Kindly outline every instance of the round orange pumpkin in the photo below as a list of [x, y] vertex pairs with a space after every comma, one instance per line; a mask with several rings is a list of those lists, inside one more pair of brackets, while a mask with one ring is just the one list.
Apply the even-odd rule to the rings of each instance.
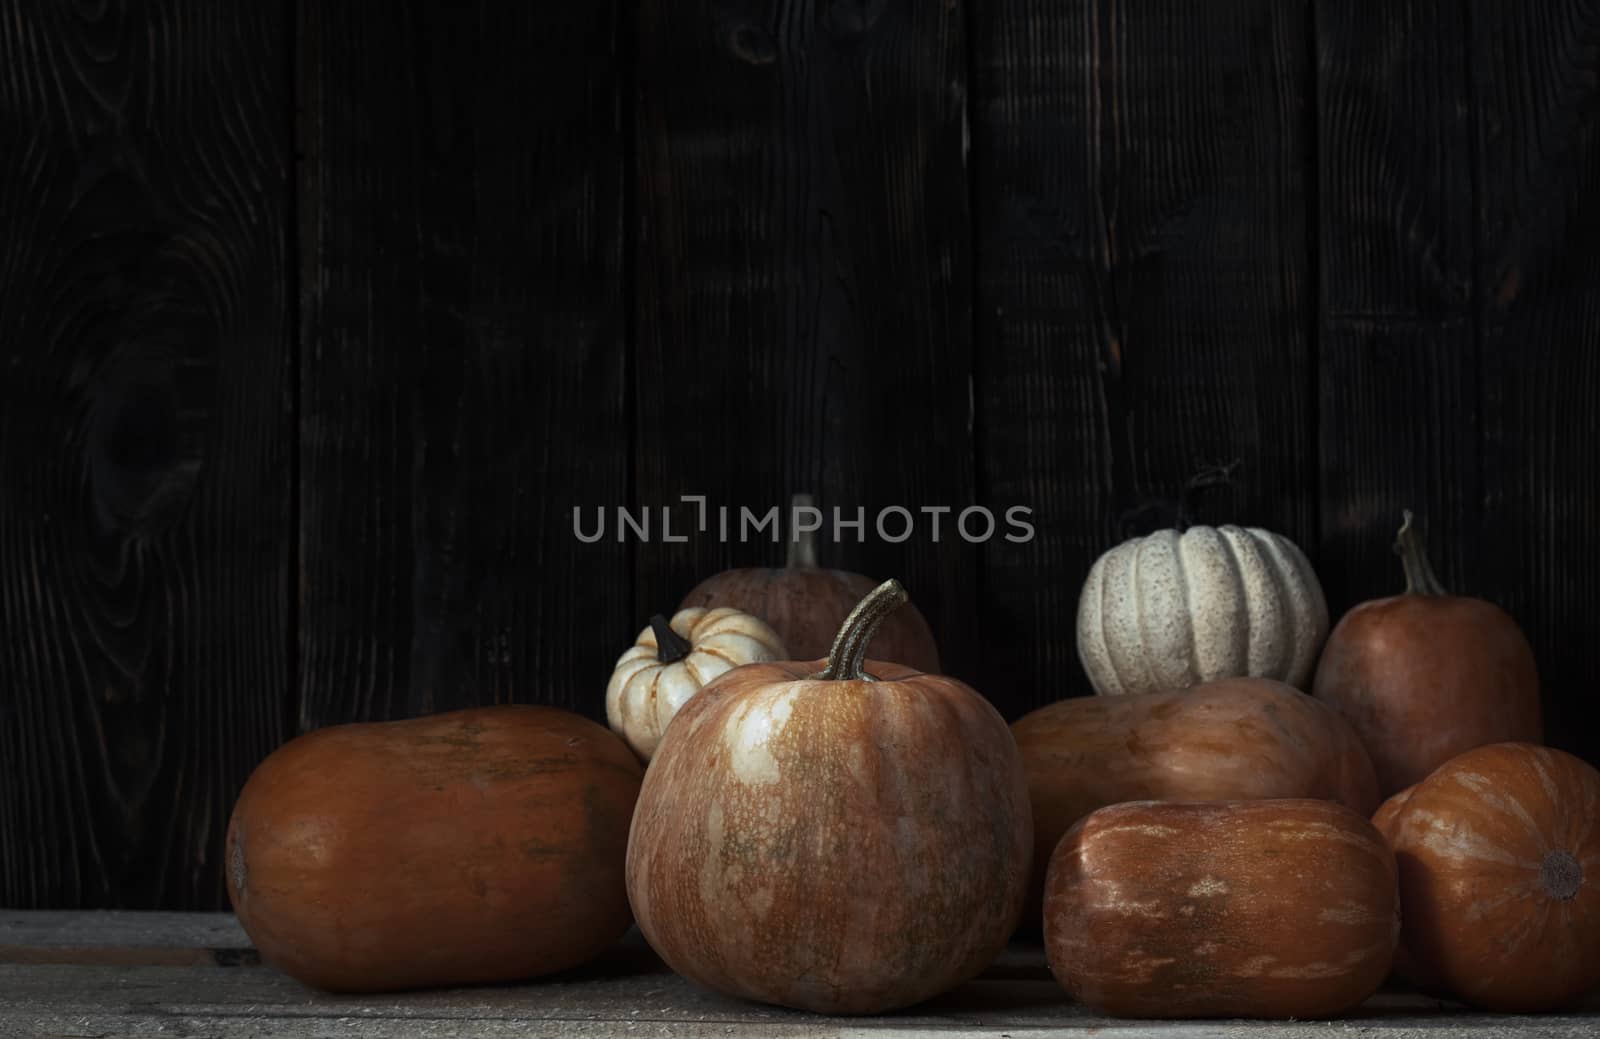
[[687, 702], [668, 729], [645, 777], [629, 840], [627, 870], [628, 893], [644, 937], [673, 969], [699, 984], [731, 995], [827, 1013], [873, 1013], [917, 1003], [979, 973], [1003, 947], [1021, 912], [1032, 840], [1026, 785], [1014, 742], [1001, 716], [973, 690], [957, 680], [862, 658], [876, 624], [906, 597], [896, 581], [877, 588], [846, 621], [827, 661], [753, 664], [728, 672]]
[[229, 893], [239, 921], [265, 959], [306, 984], [334, 991], [375, 991], [521, 979], [580, 965], [616, 941], [631, 923], [623, 876], [627, 832], [642, 770], [629, 748], [610, 731], [573, 713], [547, 707], [498, 706], [393, 722], [334, 726], [303, 735], [278, 749], [255, 770], [238, 798], [228, 830], [226, 871]]
[[1567, 753], [1530, 744], [1509, 743], [1476, 748], [1452, 759], [1419, 784], [1389, 800], [1373, 820], [1390, 840], [1399, 865], [1404, 950], [1396, 969], [1414, 983], [1491, 1010], [1526, 1012], [1561, 1008], [1600, 984], [1600, 771]]
[[[825, 656], [837, 631], [856, 604], [879, 583], [859, 573], [818, 567], [814, 533], [802, 530], [791, 538], [784, 568], [759, 567], [731, 569], [706, 578], [685, 596], [679, 607], [730, 607], [758, 617], [776, 631], [794, 660], [813, 660]], [[883, 620], [868, 652], [873, 659], [895, 662], [920, 671], [939, 673], [940, 661], [937, 646], [927, 622], [913, 604], [908, 603]], [[810, 507], [810, 495], [796, 495], [791, 509]]]
[[1508, 741], [1541, 742], [1542, 722], [1537, 670], [1531, 647], [1513, 619], [1500, 608], [1481, 599], [1447, 595], [1427, 560], [1422, 541], [1407, 511], [1396, 547], [1406, 570], [1404, 594], [1360, 604], [1342, 618], [1327, 641], [1314, 678], [1313, 694], [1343, 714], [1356, 729], [1372, 758], [1385, 797], [1418, 782], [1450, 758], [1475, 746]]

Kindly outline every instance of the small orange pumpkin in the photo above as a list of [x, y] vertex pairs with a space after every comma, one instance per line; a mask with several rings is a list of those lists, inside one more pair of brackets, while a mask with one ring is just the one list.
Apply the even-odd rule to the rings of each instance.
[[1397, 971], [1415, 984], [1488, 1009], [1521, 1012], [1558, 1009], [1600, 984], [1600, 771], [1565, 752], [1524, 743], [1506, 743], [1477, 748], [1453, 758], [1420, 783], [1387, 801], [1373, 819], [1395, 850], [1399, 870], [1403, 927]]
[[1508, 741], [1542, 742], [1542, 721], [1538, 677], [1533, 653], [1521, 630], [1507, 613], [1485, 600], [1447, 594], [1432, 570], [1408, 511], [1395, 544], [1403, 562], [1407, 585], [1403, 594], [1359, 604], [1340, 620], [1324, 647], [1313, 684], [1313, 694], [1344, 715], [1358, 733], [1372, 758], [1384, 797], [1416, 783], [1452, 757], [1475, 746]]
[[[791, 536], [784, 568], [755, 567], [727, 570], [705, 579], [685, 596], [678, 609], [697, 607], [731, 607], [762, 619], [777, 633], [795, 661], [824, 658], [836, 633], [855, 605], [879, 584], [873, 579], [857, 573], [819, 567], [813, 532], [800, 530]], [[895, 662], [920, 671], [939, 673], [940, 660], [936, 642], [926, 621], [913, 604], [908, 603], [883, 620], [869, 649], [872, 659]], [[795, 494], [790, 511], [811, 507], [811, 496]]]

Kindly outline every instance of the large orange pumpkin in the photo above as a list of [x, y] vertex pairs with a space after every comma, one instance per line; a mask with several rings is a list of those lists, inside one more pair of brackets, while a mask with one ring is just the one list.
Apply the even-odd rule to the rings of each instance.
[[1352, 728], [1326, 705], [1283, 683], [1260, 678], [1233, 678], [1207, 682], [1185, 691], [1071, 699], [1042, 707], [1012, 725], [1028, 778], [1034, 825], [1034, 905], [1042, 891], [1046, 866], [1059, 839], [1079, 818], [1105, 805], [1142, 800], [1191, 801], [1320, 798], [1338, 801], [1366, 817], [1379, 804], [1378, 786], [1371, 762]]
[[1013, 740], [1002, 718], [982, 697], [957, 680], [862, 658], [877, 622], [905, 598], [892, 580], [877, 588], [846, 621], [827, 661], [750, 664], [723, 675], [686, 703], [669, 728], [647, 772], [630, 835], [627, 868], [628, 893], [644, 936], [673, 969], [697, 983], [736, 996], [828, 1013], [875, 1013], [919, 1002], [979, 973], [1003, 947], [1021, 912], [1032, 840], [1025, 781]]
[[[729, 607], [757, 616], [777, 632], [794, 660], [814, 660], [825, 656], [837, 631], [856, 604], [879, 584], [871, 578], [849, 571], [821, 568], [818, 563], [813, 532], [800, 531], [791, 536], [784, 568], [757, 567], [733, 569], [708, 577], [686, 595], [678, 608]], [[937, 646], [927, 622], [913, 604], [908, 604], [884, 618], [868, 651], [873, 659], [893, 662], [934, 674], [941, 670]], [[810, 495], [796, 495], [790, 510], [811, 507]]]
[[1077, 1001], [1113, 1015], [1151, 1017], [1323, 1017], [1352, 1009], [1378, 989], [1390, 967], [1399, 928], [1394, 857], [1368, 821], [1344, 806], [1315, 799], [1197, 803], [1133, 802], [1100, 809], [1081, 820], [1063, 837], [1050, 862], [1044, 905], [1045, 947], [1051, 971]]
[[1313, 694], [1343, 714], [1356, 729], [1372, 758], [1385, 797], [1418, 782], [1450, 758], [1475, 746], [1506, 741], [1541, 742], [1542, 726], [1538, 678], [1532, 649], [1513, 619], [1500, 608], [1481, 599], [1447, 595], [1428, 562], [1422, 541], [1407, 511], [1395, 545], [1405, 566], [1406, 588], [1404, 594], [1360, 604], [1342, 618], [1326, 643], [1313, 683]]
[[1453, 758], [1421, 783], [1389, 800], [1373, 819], [1392, 844], [1399, 866], [1403, 928], [1398, 972], [1416, 984], [1488, 1009], [1523, 1012], [1559, 1008], [1600, 984], [1600, 771], [1567, 753], [1530, 744], [1510, 743], [1480, 747]]
[[227, 837], [227, 887], [240, 922], [265, 959], [303, 982], [332, 991], [373, 991], [521, 979], [578, 965], [614, 943], [631, 923], [623, 876], [627, 832], [642, 770], [628, 746], [606, 729], [570, 712], [545, 707], [499, 706], [393, 722], [330, 727], [299, 737], [267, 757], [247, 781], [234, 810]]

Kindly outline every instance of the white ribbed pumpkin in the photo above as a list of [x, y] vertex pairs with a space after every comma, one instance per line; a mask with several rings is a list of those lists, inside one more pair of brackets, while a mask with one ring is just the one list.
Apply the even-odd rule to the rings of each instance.
[[1328, 611], [1320, 584], [1303, 552], [1287, 538], [1259, 528], [1194, 526], [1181, 533], [1169, 529], [1125, 542], [1101, 556], [1092, 567], [1079, 600], [1077, 642], [1080, 660], [1099, 695], [1135, 694], [1182, 689], [1218, 678], [1244, 676], [1276, 679], [1305, 690], [1328, 629]]
[[788, 655], [780, 638], [767, 624], [752, 615], [727, 607], [709, 609], [698, 607], [678, 610], [669, 623], [658, 613], [640, 633], [635, 644], [621, 655], [607, 686], [606, 703], [608, 723], [645, 762], [650, 759], [676, 712], [704, 686], [731, 669], [745, 664], [783, 660]]

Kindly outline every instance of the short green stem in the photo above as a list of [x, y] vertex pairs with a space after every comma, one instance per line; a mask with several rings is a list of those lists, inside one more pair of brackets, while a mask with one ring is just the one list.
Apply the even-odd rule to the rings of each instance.
[[660, 613], [650, 617], [649, 624], [654, 634], [657, 646], [657, 659], [664, 664], [670, 664], [681, 660], [691, 652], [692, 644], [673, 630], [668, 620]]
[[1448, 594], [1434, 572], [1427, 556], [1422, 535], [1415, 527], [1413, 513], [1409, 510], [1403, 510], [1403, 523], [1398, 533], [1394, 550], [1401, 558], [1406, 580], [1405, 594], [1440, 596]]
[[843, 623], [830, 650], [826, 667], [813, 677], [831, 681], [875, 680], [863, 670], [867, 647], [881, 624], [890, 613], [908, 601], [908, 595], [898, 580], [890, 579], [879, 585], [856, 605]]

